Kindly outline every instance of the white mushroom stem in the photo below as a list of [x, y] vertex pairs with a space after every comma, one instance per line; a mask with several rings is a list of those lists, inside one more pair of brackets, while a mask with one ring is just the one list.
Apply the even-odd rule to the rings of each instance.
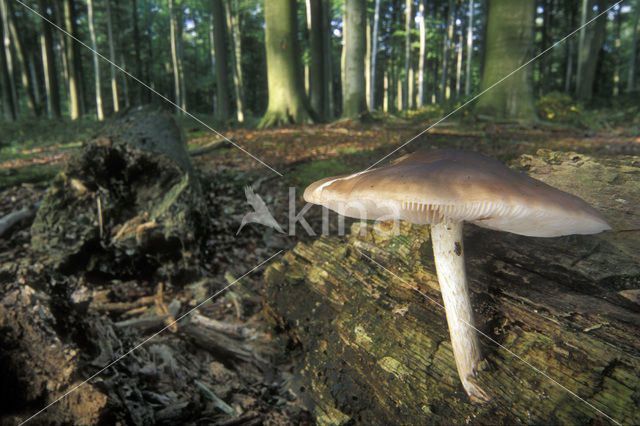
[[455, 361], [460, 378], [464, 388], [471, 398], [484, 401], [489, 399], [483, 390], [472, 381], [481, 358], [481, 354], [476, 331], [473, 326], [473, 312], [470, 301], [465, 269], [462, 235], [463, 222], [447, 222], [446, 220], [438, 224], [431, 225], [431, 232], [435, 263], [440, 287], [445, 309]]

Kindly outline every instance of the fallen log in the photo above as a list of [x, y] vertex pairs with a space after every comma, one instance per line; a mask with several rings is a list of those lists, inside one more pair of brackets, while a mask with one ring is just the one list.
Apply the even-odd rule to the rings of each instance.
[[486, 337], [481, 337], [486, 363], [477, 380], [492, 398], [488, 404], [472, 404], [459, 383], [437, 281], [429, 235], [425, 227], [402, 225], [399, 235], [380, 235], [369, 226], [362, 235], [357, 223], [346, 238], [320, 237], [311, 244], [300, 243], [266, 271], [265, 312], [300, 362], [291, 387], [322, 424], [342, 424], [494, 423], [579, 424], [598, 422], [630, 424], [640, 423], [640, 304], [632, 297], [640, 287], [640, 210], [640, 158], [596, 159], [576, 154], [541, 151], [535, 156], [522, 156], [517, 167], [554, 186], [580, 196], [604, 213], [614, 230], [595, 236], [572, 236], [550, 239], [525, 237], [467, 226], [464, 238], [468, 274], [476, 325]]

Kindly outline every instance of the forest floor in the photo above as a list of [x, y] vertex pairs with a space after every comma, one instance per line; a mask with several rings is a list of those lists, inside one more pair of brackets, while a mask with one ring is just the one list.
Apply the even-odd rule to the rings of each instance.
[[[282, 174], [282, 178], [235, 147], [225, 146], [211, 150], [197, 150], [220, 138], [197, 125], [184, 125], [189, 147], [193, 152], [192, 161], [201, 179], [215, 229], [228, 231], [209, 236], [210, 258], [203, 260], [204, 268], [213, 281], [224, 287], [279, 250], [287, 250], [300, 241], [311, 238], [299, 225], [295, 236], [280, 234], [259, 224], [249, 224], [238, 233], [241, 217], [252, 210], [245, 197], [245, 187], [249, 185], [265, 202], [278, 222], [286, 231], [290, 212], [289, 198], [290, 188], [296, 189], [296, 213], [303, 209], [302, 192], [307, 185], [320, 178], [364, 169], [399, 147], [393, 158], [423, 148], [445, 148], [474, 150], [508, 163], [523, 154], [533, 154], [540, 149], [574, 152], [597, 156], [622, 155], [640, 155], [640, 136], [638, 121], [594, 130], [555, 124], [522, 125], [514, 123], [455, 121], [445, 122], [423, 134], [429, 122], [388, 117], [365, 125], [347, 121], [309, 126], [295, 126], [270, 130], [234, 129], [224, 132], [225, 136]], [[287, 378], [293, 371], [292, 361], [282, 357], [281, 342], [269, 342], [270, 330], [261, 314], [262, 271], [258, 271], [242, 279], [242, 286], [251, 295], [239, 303], [235, 298], [244, 296], [233, 288], [204, 307], [201, 312], [220, 321], [253, 330], [261, 344], [272, 347], [262, 352], [272, 354], [276, 377], [281, 381], [276, 392], [265, 375], [234, 374], [237, 383], [229, 388], [232, 395], [227, 398], [243, 408], [245, 419], [267, 419], [266, 423], [279, 424], [311, 422], [310, 418], [284, 390]], [[43, 198], [48, 183], [83, 140], [96, 130], [96, 123], [84, 123], [70, 136], [63, 137], [58, 141], [19, 147], [0, 147], [0, 218]], [[0, 237], [0, 264], [24, 261], [29, 252], [29, 221], [13, 228], [8, 235]], [[183, 300], [187, 306], [196, 291], [193, 287], [186, 287], [164, 297]], [[320, 209], [312, 209], [304, 216], [316, 233], [320, 232]], [[152, 296], [156, 290], [150, 287], [147, 294], [136, 293], [135, 297]], [[411, 144], [402, 145], [415, 137]]]

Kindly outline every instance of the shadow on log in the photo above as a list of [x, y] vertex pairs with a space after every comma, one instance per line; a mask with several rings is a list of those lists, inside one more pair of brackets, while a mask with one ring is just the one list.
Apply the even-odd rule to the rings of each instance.
[[595, 236], [570, 236], [550, 239], [526, 237], [466, 226], [464, 242], [476, 327], [496, 342], [481, 337], [487, 366], [477, 380], [493, 399], [487, 404], [472, 404], [463, 390], [456, 372], [427, 227], [402, 225], [400, 235], [384, 235], [355, 223], [348, 237], [320, 237], [312, 244], [301, 243], [266, 271], [265, 313], [283, 336], [299, 366], [292, 386], [321, 424], [358, 424], [495, 423], [574, 424], [619, 422], [625, 424], [640, 424], [640, 231], [640, 158], [595, 159], [575, 154], [541, 151], [535, 156], [523, 156], [516, 167], [553, 186], [580, 196], [604, 214], [614, 230]]

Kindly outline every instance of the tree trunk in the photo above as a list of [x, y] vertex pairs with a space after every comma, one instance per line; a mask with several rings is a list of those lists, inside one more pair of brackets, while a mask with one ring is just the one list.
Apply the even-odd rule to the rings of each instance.
[[[590, 6], [592, 6], [594, 0], [582, 0], [580, 27], [578, 47], [578, 55], [576, 75], [576, 95], [578, 95], [578, 88], [582, 86], [582, 77], [583, 69], [582, 65], [585, 60], [585, 56], [587, 55], [588, 47], [585, 43], [586, 33], [586, 24]], [[591, 30], [593, 31], [593, 27]]]
[[[133, 30], [133, 37], [135, 53], [136, 71], [136, 77], [140, 79], [144, 78], [143, 73], [141, 54], [141, 42], [139, 28], [138, 10], [137, 5], [137, 0], [132, 0], [131, 10], [132, 14]], [[142, 103], [143, 96], [141, 95], [148, 90], [140, 85], [136, 85], [135, 95], [135, 103], [139, 105]], [[148, 94], [144, 96], [146, 98], [150, 95]]]
[[87, 0], [88, 14], [88, 23], [92, 47], [94, 51], [93, 54], [94, 76], [95, 84], [96, 108], [97, 119], [100, 121], [104, 120], [104, 114], [102, 102], [101, 88], [100, 67], [97, 42], [95, 30], [93, 0]]
[[241, 61], [242, 55], [240, 37], [240, 29], [238, 25], [237, 12], [232, 9], [230, 3], [231, 0], [225, 0], [224, 4], [231, 43], [231, 47], [232, 47], [230, 55], [233, 74], [234, 91], [234, 95], [236, 106], [236, 118], [238, 122], [244, 122], [243, 92], [243, 76], [241, 66]]
[[638, 35], [640, 32], [640, 0], [637, 0], [635, 4], [635, 15], [633, 27], [633, 35], [631, 47], [631, 52], [629, 62], [629, 71], [627, 83], [627, 92], [631, 92], [635, 90], [637, 78], [637, 62], [638, 40]]
[[456, 84], [455, 88], [456, 92], [456, 99], [460, 99], [461, 87], [462, 64], [463, 38], [463, 33], [462, 29], [459, 33], [459, 41], [457, 49], [456, 73]]
[[[56, 70], [55, 59], [53, 48], [53, 40], [51, 30], [51, 25], [42, 19], [41, 24], [40, 40], [42, 55], [43, 72], [47, 99], [47, 110], [50, 117], [57, 118], [61, 117], [60, 97], [58, 83], [58, 75]], [[47, 9], [49, 8], [48, 0], [39, 0], [40, 13], [49, 18]]]
[[329, 115], [328, 102], [326, 96], [328, 92], [326, 87], [327, 81], [325, 74], [326, 67], [325, 60], [329, 56], [324, 52], [323, 33], [324, 24], [323, 19], [323, 8], [321, 0], [308, 0], [310, 12], [310, 45], [311, 61], [309, 69], [309, 85], [310, 103], [312, 108], [318, 115], [319, 119], [327, 119]]
[[[582, 47], [577, 66], [579, 71], [579, 79], [576, 86], [576, 97], [583, 102], [588, 102], [593, 98], [596, 69], [599, 56], [605, 40], [607, 16], [605, 14], [592, 23], [589, 30], [585, 36], [585, 41]], [[611, 0], [597, 0], [599, 14], [607, 8]]]
[[[640, 169], [633, 159], [624, 157], [596, 159], [572, 153], [541, 151], [535, 156], [522, 156], [517, 166], [541, 180], [582, 197], [602, 210], [615, 230], [597, 235], [578, 235], [556, 238], [532, 238], [465, 225], [464, 250], [476, 326], [494, 341], [480, 337], [488, 367], [476, 379], [493, 399], [489, 404], [472, 404], [462, 388], [457, 373], [438, 284], [427, 226], [400, 225], [400, 235], [384, 235], [369, 229], [361, 236], [359, 223], [354, 223], [351, 234], [345, 237], [320, 237], [312, 243], [300, 243], [265, 271], [265, 313], [283, 339], [283, 348], [297, 361], [290, 387], [321, 424], [464, 424], [471, 419], [478, 424], [609, 424], [602, 412], [624, 425], [640, 423], [640, 380], [637, 373], [640, 369], [640, 303], [638, 287], [640, 280], [640, 212], [632, 207], [640, 203]], [[627, 200], [623, 207], [616, 197]]]
[[469, 12], [468, 17], [467, 38], [466, 43], [467, 47], [467, 51], [465, 79], [465, 96], [469, 96], [471, 92], [472, 76], [472, 68], [473, 46], [473, 34], [474, 12], [475, 0], [469, 0]]
[[304, 86], [301, 73], [302, 69], [296, 35], [297, 27], [295, 0], [265, 0], [265, 41], [267, 64], [267, 73], [269, 98], [267, 110], [258, 127], [263, 128], [287, 124], [312, 122], [312, 113], [304, 94]]
[[622, 7], [618, 6], [614, 19], [615, 30], [614, 34], [615, 38], [614, 42], [613, 51], [614, 70], [613, 77], [613, 96], [618, 96], [620, 93], [621, 80], [620, 78], [621, 56], [622, 58], [621, 49], [622, 44], [621, 41], [621, 25], [622, 23], [621, 8]]
[[[215, 43], [214, 34], [214, 26], [213, 13], [209, 17], [209, 49], [211, 65], [211, 71], [213, 76], [217, 76], [216, 67]], [[217, 91], [215, 88], [212, 92], [212, 112], [215, 118], [217, 116]]]
[[410, 54], [411, 50], [411, 42], [412, 0], [406, 0], [405, 5], [405, 41], [404, 64], [404, 76], [402, 82], [403, 99], [402, 103], [403, 109], [409, 109], [409, 71], [411, 60]]
[[369, 92], [370, 96], [369, 102], [370, 108], [375, 109], [375, 96], [376, 68], [376, 64], [378, 45], [378, 34], [379, 24], [380, 6], [381, 0], [375, 0], [374, 20], [373, 24], [371, 40], [372, 45], [371, 50], [371, 59], [370, 82], [370, 88]]
[[182, 86], [180, 78], [179, 55], [178, 37], [181, 37], [178, 27], [178, 20], [175, 2], [175, 0], [169, 0], [170, 18], [170, 35], [171, 51], [174, 86], [174, 100], [176, 107], [176, 113], [181, 114], [180, 106], [182, 105], [182, 95], [181, 90]]
[[344, 48], [346, 53], [345, 58], [345, 67], [343, 110], [343, 117], [352, 118], [363, 118], [368, 114], [365, 96], [366, 96], [364, 72], [365, 40], [365, 29], [364, 25], [365, 7], [365, 0], [345, 0], [345, 22], [346, 26], [345, 31], [346, 36]]
[[533, 41], [533, 24], [535, 8], [535, 0], [524, 0], [515, 2], [507, 0], [492, 0], [489, 12], [486, 47], [486, 53], [482, 89], [489, 91], [480, 97], [475, 109], [477, 113], [498, 117], [511, 119], [536, 120], [536, 113], [533, 101], [531, 67], [526, 67], [493, 87], [498, 81], [512, 72], [532, 57]]
[[10, 4], [7, 4], [7, 16], [11, 39], [11, 41], [15, 47], [16, 58], [19, 66], [22, 85], [26, 93], [27, 106], [33, 115], [39, 115], [38, 107], [34, 93], [33, 85], [36, 83], [31, 78], [29, 74], [27, 52], [24, 47], [24, 44], [22, 38], [25, 34], [19, 34], [16, 28], [14, 13]]
[[0, 27], [2, 38], [2, 54], [0, 59], [2, 68], [2, 76], [8, 114], [8, 118], [13, 121], [17, 119], [18, 113], [18, 105], [17, 94], [15, 85], [13, 59], [12, 57], [10, 35], [8, 20], [8, 6], [5, 0], [0, 0], [0, 12], [1, 18]]
[[425, 64], [426, 44], [425, 11], [425, 4], [426, 0], [419, 0], [419, 10], [420, 14], [419, 29], [419, 50], [418, 73], [418, 101], [417, 105], [419, 109], [423, 107], [425, 99], [425, 70], [426, 72]]
[[113, 33], [112, 25], [111, 0], [105, 0], [106, 5], [107, 27], [107, 34], [109, 50], [109, 60], [111, 61], [110, 68], [110, 75], [113, 109], [115, 113], [119, 113], [119, 101], [118, 86], [115, 66], [112, 64], [116, 62], [115, 51], [115, 43]]
[[450, 98], [450, 88], [448, 80], [449, 79], [448, 72], [448, 59], [450, 52], [450, 47], [453, 30], [453, 0], [448, 0], [448, 11], [446, 17], [446, 27], [444, 37], [442, 57], [442, 66], [440, 90], [440, 101], [443, 102]]
[[224, 0], [212, 0], [212, 10], [214, 29], [214, 50], [216, 79], [217, 111], [216, 117], [218, 121], [223, 123], [227, 121], [230, 115], [229, 106], [229, 97], [228, 93], [229, 87], [228, 72], [227, 43], [227, 31], [225, 26], [224, 9], [222, 2]]
[[331, 23], [332, 17], [329, 2], [325, 1], [321, 1], [323, 37], [322, 37], [324, 60], [323, 58], [324, 70], [324, 82], [323, 84], [324, 96], [326, 100], [326, 112], [325, 116], [328, 120], [336, 115], [335, 108], [335, 97], [333, 75], [334, 75], [332, 49], [331, 39], [332, 35], [331, 28]]

